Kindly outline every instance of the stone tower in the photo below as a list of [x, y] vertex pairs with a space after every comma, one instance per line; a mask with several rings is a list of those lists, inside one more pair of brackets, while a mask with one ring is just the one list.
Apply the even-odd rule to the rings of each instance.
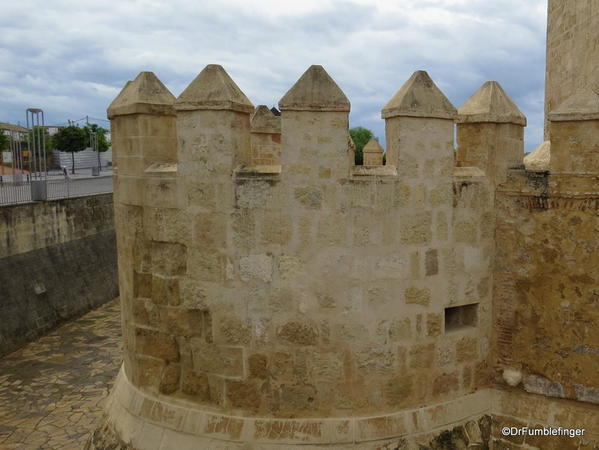
[[[368, 164], [356, 167], [348, 135], [349, 99], [322, 66], [311, 66], [279, 101], [280, 118], [263, 106], [255, 108], [221, 66], [209, 64], [176, 99], [152, 73], [143, 72], [126, 86], [109, 107], [115, 154], [115, 204], [123, 316], [124, 362], [107, 406], [106, 424], [91, 438], [90, 448], [107, 448], [114, 443], [138, 449], [308, 449], [473, 448], [496, 447], [573, 448], [599, 442], [597, 350], [597, 241], [599, 193], [596, 184], [598, 111], [591, 104], [571, 105], [571, 96], [550, 114], [551, 171], [527, 171], [522, 164], [525, 118], [498, 82], [486, 82], [458, 111], [424, 71], [415, 72], [381, 110], [385, 122], [387, 158], [383, 166], [379, 145], [370, 144]], [[503, 436], [500, 429], [513, 425], [586, 428], [585, 441], [568, 437], [551, 443], [548, 438]], [[458, 149], [453, 150], [456, 121]]]

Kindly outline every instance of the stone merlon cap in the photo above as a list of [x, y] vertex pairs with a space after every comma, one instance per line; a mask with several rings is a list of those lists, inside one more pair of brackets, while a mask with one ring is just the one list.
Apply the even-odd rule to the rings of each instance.
[[384, 153], [384, 150], [376, 139], [372, 138], [368, 142], [364, 147], [363, 149], [363, 153], [380, 153], [380, 154]]
[[175, 102], [175, 110], [230, 110], [249, 113], [253, 112], [253, 106], [251, 102], [222, 67], [221, 65], [211, 64], [205, 67], [180, 95]]
[[458, 110], [458, 117], [457, 121], [460, 123], [481, 123], [485, 122], [494, 123], [510, 123], [525, 126], [527, 122], [526, 118], [497, 81], [486, 81]]
[[173, 106], [175, 98], [162, 82], [151, 72], [140, 72], [138, 76], [132, 81], [128, 81], [121, 91], [108, 107], [107, 114], [109, 119], [116, 116], [141, 113], [150, 114], [173, 114]]
[[281, 120], [280, 116], [276, 116], [266, 105], [258, 105], [256, 108], [251, 118], [251, 132], [260, 133], [272, 133], [274, 134], [281, 133]]
[[533, 171], [546, 171], [550, 170], [551, 141], [545, 141], [530, 153], [524, 157], [523, 161], [526, 170]]
[[399, 116], [450, 119], [454, 119], [457, 113], [455, 108], [442, 92], [434, 83], [426, 71], [416, 71], [383, 108], [380, 116], [384, 119]]
[[574, 95], [569, 97], [554, 109], [547, 114], [550, 121], [572, 121], [599, 120], [599, 90], [594, 90], [588, 87], [577, 91]]
[[284, 96], [279, 100], [279, 109], [282, 111], [288, 110], [305, 111], [329, 111], [350, 112], [350, 102], [343, 92], [321, 65], [312, 65], [306, 71]]

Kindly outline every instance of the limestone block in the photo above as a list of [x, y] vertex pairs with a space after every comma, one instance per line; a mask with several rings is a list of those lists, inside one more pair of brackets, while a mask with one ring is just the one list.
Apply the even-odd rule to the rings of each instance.
[[217, 282], [222, 281], [224, 276], [226, 265], [226, 258], [220, 253], [209, 249], [203, 250], [197, 250], [189, 253], [189, 274], [198, 281]]
[[134, 270], [133, 291], [135, 297], [139, 297], [152, 298], [152, 278], [153, 278], [151, 273], [146, 273], [135, 271]]
[[342, 379], [344, 372], [344, 365], [343, 356], [338, 352], [328, 352], [318, 351], [313, 353], [312, 366], [312, 373], [316, 380], [325, 380], [332, 381]]
[[411, 189], [410, 185], [401, 183], [394, 183], [394, 194], [393, 207], [403, 207], [408, 205], [411, 194]]
[[181, 297], [180, 292], [179, 278], [166, 278], [156, 275], [151, 277], [151, 281], [147, 284], [147, 289], [150, 289], [149, 296], [156, 305], [164, 305], [179, 306]]
[[293, 226], [291, 217], [286, 214], [275, 213], [273, 214], [268, 214], [264, 215], [261, 225], [261, 240], [264, 245], [274, 244], [277, 245], [285, 245], [289, 243], [293, 236]]
[[181, 391], [186, 394], [196, 396], [201, 401], [210, 401], [211, 397], [210, 394], [209, 383], [207, 375], [203, 373], [194, 372], [190, 370], [183, 370], [181, 380]]
[[599, 404], [599, 388], [595, 387], [591, 387], [578, 384], [574, 384], [574, 388], [576, 397], [579, 401], [589, 402], [592, 403]]
[[140, 387], [148, 388], [152, 390], [158, 390], [165, 365], [165, 362], [157, 359], [149, 358], [139, 355], [137, 355], [135, 359], [136, 371], [138, 375], [135, 379]]
[[151, 356], [168, 361], [179, 361], [179, 348], [175, 339], [168, 334], [154, 330], [142, 328], [135, 328], [135, 351], [141, 354]]
[[303, 346], [308, 345], [317, 345], [319, 336], [318, 328], [311, 324], [297, 321], [290, 321], [280, 326], [277, 330], [277, 336], [282, 339], [290, 343]]
[[395, 408], [401, 408], [407, 406], [412, 400], [415, 393], [415, 388], [414, 377], [409, 375], [397, 376], [389, 379], [385, 384], [383, 388], [383, 394], [385, 403], [390, 407]]
[[205, 311], [200, 309], [187, 309], [164, 306], [159, 308], [160, 320], [161, 329], [165, 332], [177, 336], [189, 337], [196, 336], [201, 336], [206, 333], [203, 327], [203, 322]]
[[176, 364], [169, 364], [164, 367], [162, 372], [161, 377], [159, 388], [159, 392], [163, 394], [171, 394], [179, 389], [179, 385], [181, 369], [180, 365]]
[[[364, 441], [404, 435], [407, 430], [405, 422], [407, 418], [402, 414], [379, 417], [367, 418], [357, 421], [357, 435], [359, 439]], [[393, 448], [400, 449], [404, 447], [399, 445], [393, 445]]]
[[436, 249], [428, 249], [425, 254], [425, 272], [426, 276], [436, 275], [439, 271], [438, 266], [438, 253]]
[[251, 324], [247, 321], [243, 321], [236, 317], [232, 316], [220, 317], [219, 324], [220, 339], [216, 342], [227, 344], [237, 345], [246, 344], [250, 342], [252, 336], [251, 329]]
[[264, 354], [256, 353], [248, 356], [248, 364], [249, 376], [254, 378], [263, 379], [267, 379], [269, 375], [268, 364], [268, 357]]
[[190, 222], [189, 218], [185, 212], [174, 208], [155, 208], [147, 206], [143, 210], [143, 228], [147, 239], [155, 241], [185, 243], [189, 242], [191, 236], [190, 229]]
[[411, 287], [406, 289], [404, 294], [405, 296], [405, 300], [406, 304], [416, 304], [425, 306], [429, 304], [431, 300], [431, 294], [429, 288], [423, 288]]
[[191, 338], [190, 343], [192, 355], [193, 366], [193, 370], [199, 372], [204, 372], [227, 377], [242, 377], [244, 374], [243, 353], [243, 349], [239, 347], [232, 347], [210, 344], [199, 338]]
[[405, 318], [401, 319], [393, 319], [390, 324], [389, 329], [389, 339], [393, 342], [395, 342], [410, 339], [412, 335], [412, 331], [411, 322], [409, 318]]
[[285, 384], [281, 386], [280, 403], [282, 411], [306, 411], [312, 409], [314, 400], [317, 396], [316, 388], [312, 385], [306, 384], [301, 384], [287, 385]]
[[233, 245], [240, 250], [247, 251], [255, 246], [256, 238], [256, 220], [255, 215], [250, 209], [241, 209], [231, 213], [230, 225]]
[[249, 181], [237, 182], [235, 188], [236, 205], [241, 208], [265, 208], [272, 196], [272, 184], [266, 181], [254, 180]]
[[459, 388], [459, 381], [457, 373], [454, 372], [450, 373], [444, 373], [436, 377], [433, 382], [432, 392], [435, 397], [448, 394], [452, 391], [457, 391]]
[[395, 370], [397, 364], [396, 357], [396, 353], [391, 348], [382, 346], [372, 346], [355, 352], [355, 357], [357, 369], [361, 372], [367, 374], [376, 374], [381, 375], [388, 374], [392, 374]]
[[411, 348], [409, 352], [409, 368], [431, 368], [435, 357], [435, 345], [433, 342], [428, 344], [422, 344], [416, 345]]
[[321, 209], [322, 205], [323, 198], [323, 194], [321, 190], [317, 188], [309, 187], [298, 188], [294, 189], [294, 198], [302, 205], [307, 208], [316, 210]]
[[478, 356], [478, 344], [477, 339], [465, 337], [456, 343], [456, 358], [458, 362], [465, 362], [475, 360]]
[[211, 183], [199, 183], [194, 180], [186, 179], [186, 186], [185, 188], [187, 193], [189, 205], [200, 206], [206, 208], [216, 208], [216, 186]]
[[[241, 419], [237, 418], [219, 415], [208, 415], [204, 431], [207, 434], [212, 435], [212, 437], [228, 440], [239, 440], [243, 426], [243, 422]], [[218, 450], [229, 450], [223, 446], [222, 449], [215, 449]]]
[[239, 263], [240, 276], [242, 281], [258, 280], [264, 282], [270, 282], [272, 279], [273, 265], [272, 256], [265, 254], [259, 254], [240, 258]]
[[431, 224], [432, 226], [432, 217], [430, 212], [416, 213], [418, 214], [405, 215], [401, 218], [400, 227], [400, 232], [401, 242], [405, 244], [426, 244], [430, 242], [432, 235]]
[[177, 243], [162, 242], [156, 241], [152, 241], [150, 246], [152, 266], [154, 269], [154, 273], [167, 277], [181, 275], [185, 274], [187, 269], [187, 249], [185, 245]]
[[[281, 280], [296, 280], [301, 277], [305, 275], [306, 271], [305, 267], [305, 263], [299, 258], [295, 256], [287, 255], [280, 255], [278, 265], [278, 270], [279, 276]], [[329, 303], [333, 300], [329, 298], [325, 303], [328, 301]]]
[[454, 226], [453, 234], [456, 242], [464, 243], [469, 244], [476, 244], [478, 241], [478, 232], [476, 224], [472, 222], [468, 221], [459, 221]]
[[431, 206], [451, 206], [453, 202], [453, 183], [444, 183], [430, 190], [429, 195], [429, 202]]
[[528, 375], [524, 377], [523, 384], [524, 388], [527, 392], [544, 395], [551, 397], [558, 397], [562, 398], [565, 397], [563, 386], [560, 383], [552, 381], [542, 376], [536, 375]]
[[262, 401], [261, 388], [261, 384], [260, 380], [250, 379], [241, 381], [235, 380], [226, 380], [226, 393], [227, 403], [233, 407], [257, 411]]
[[428, 313], [427, 316], [427, 336], [432, 337], [436, 337], [441, 335], [443, 330], [443, 318], [441, 314]]
[[227, 214], [211, 212], [209, 213], [199, 213], [194, 216], [194, 244], [197, 248], [204, 249], [222, 249], [226, 247], [227, 241]]

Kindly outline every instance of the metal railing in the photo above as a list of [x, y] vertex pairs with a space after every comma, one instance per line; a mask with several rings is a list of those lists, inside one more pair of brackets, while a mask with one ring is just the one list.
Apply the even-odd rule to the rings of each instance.
[[4, 176], [0, 182], [0, 206], [15, 204], [33, 202], [40, 189], [46, 191], [45, 199], [50, 200], [57, 199], [112, 192], [112, 175], [89, 178], [73, 178], [65, 177], [54, 179], [49, 178], [42, 181], [29, 179], [25, 175], [22, 181], [14, 180], [10, 177]]

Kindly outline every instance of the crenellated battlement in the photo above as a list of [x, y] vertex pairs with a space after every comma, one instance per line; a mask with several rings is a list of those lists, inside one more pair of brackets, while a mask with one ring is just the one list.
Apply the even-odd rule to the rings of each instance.
[[[496, 82], [488, 82], [461, 108], [459, 113], [424, 71], [416, 71], [383, 108], [382, 116], [386, 123], [387, 159], [386, 168], [382, 169], [382, 148], [374, 141], [365, 148], [366, 162], [364, 169], [353, 164], [353, 147], [347, 133], [350, 104], [345, 94], [321, 66], [311, 66], [279, 101], [281, 116], [276, 116], [265, 104], [255, 108], [220, 65], [208, 65], [176, 99], [152, 72], [143, 72], [133, 81], [129, 82], [109, 107], [109, 117], [113, 120], [116, 139], [116, 168], [123, 160], [122, 176], [156, 176], [155, 165], [178, 163], [177, 178], [189, 178], [183, 189], [192, 189], [193, 178], [230, 179], [234, 173], [244, 178], [251, 174], [256, 180], [263, 174], [267, 178], [279, 173], [281, 182], [320, 183], [324, 180], [378, 179], [378, 175], [408, 182], [432, 176], [451, 177], [454, 166], [478, 166], [486, 172], [495, 170], [478, 162], [480, 150], [470, 148], [466, 130], [484, 128], [483, 123], [509, 123], [520, 127], [525, 126], [525, 118]], [[494, 156], [502, 174], [508, 167], [517, 163], [512, 155], [497, 152]], [[456, 119], [459, 124], [457, 161], [454, 156], [453, 130]], [[141, 198], [139, 193], [132, 198]]]

